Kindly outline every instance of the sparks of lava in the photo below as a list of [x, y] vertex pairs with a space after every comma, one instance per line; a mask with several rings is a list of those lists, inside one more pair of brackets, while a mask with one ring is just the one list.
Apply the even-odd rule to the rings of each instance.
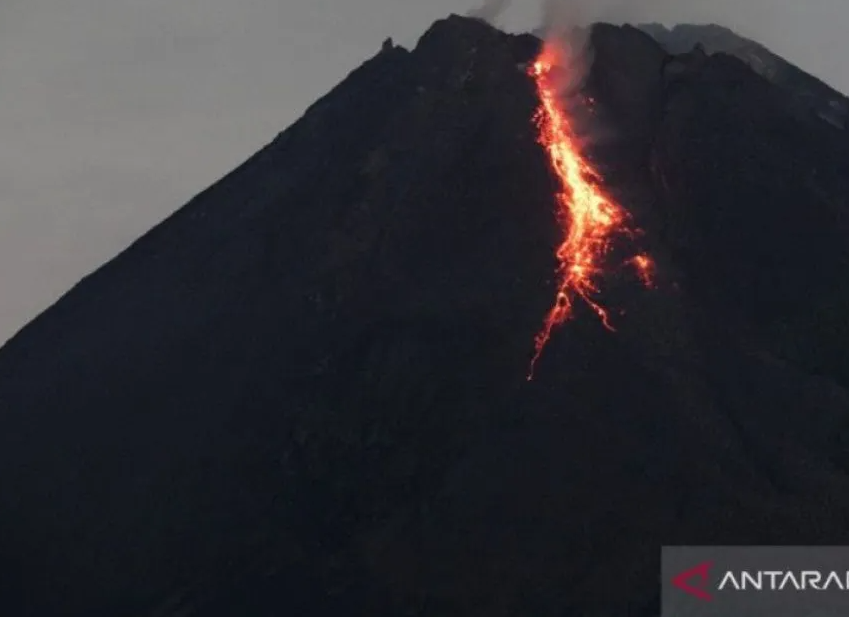
[[630, 264], [634, 266], [640, 279], [646, 288], [650, 288], [654, 287], [654, 273], [655, 265], [653, 260], [647, 255], [642, 253], [633, 257], [629, 262]]
[[[604, 258], [610, 249], [613, 237], [618, 234], [632, 235], [627, 227], [628, 213], [604, 192], [602, 177], [583, 156], [569, 116], [558, 99], [558, 90], [551, 74], [555, 66], [561, 67], [558, 48], [547, 43], [530, 68], [530, 74], [535, 82], [540, 104], [536, 117], [539, 142], [546, 150], [559, 184], [556, 196], [558, 218], [564, 238], [556, 252], [558, 284], [555, 302], [545, 318], [543, 327], [535, 338], [535, 351], [527, 379], [532, 380], [535, 366], [554, 329], [572, 316], [575, 300], [579, 298], [592, 308], [606, 328], [613, 331], [608, 311], [592, 297], [599, 292], [598, 280], [603, 273]], [[647, 255], [639, 255], [631, 260], [643, 282], [649, 285], [654, 264]]]

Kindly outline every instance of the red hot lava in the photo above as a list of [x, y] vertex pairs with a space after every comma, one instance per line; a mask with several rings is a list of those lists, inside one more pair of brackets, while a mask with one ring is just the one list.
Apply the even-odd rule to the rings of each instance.
[[[536, 116], [539, 143], [545, 148], [559, 185], [556, 197], [558, 219], [564, 239], [556, 251], [558, 284], [554, 305], [547, 314], [542, 328], [535, 340], [535, 351], [527, 379], [532, 380], [535, 365], [551, 335], [554, 328], [573, 316], [574, 302], [579, 298], [592, 308], [607, 329], [613, 330], [607, 310], [594, 297], [599, 291], [598, 281], [604, 273], [604, 259], [611, 247], [613, 238], [618, 234], [633, 235], [628, 226], [629, 216], [626, 210], [605, 192], [603, 185], [603, 178], [583, 155], [570, 117], [558, 98], [558, 90], [552, 76], [552, 69], [565, 67], [560, 49], [548, 42], [530, 68], [530, 74], [534, 79], [540, 103]], [[641, 254], [630, 260], [645, 284], [650, 285], [654, 264], [647, 255]]]

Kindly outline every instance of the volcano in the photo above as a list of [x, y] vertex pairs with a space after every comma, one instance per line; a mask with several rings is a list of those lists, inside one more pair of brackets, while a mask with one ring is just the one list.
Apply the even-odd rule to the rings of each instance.
[[[612, 332], [586, 302], [574, 301], [570, 318], [553, 329], [530, 382], [526, 380], [535, 341], [559, 291], [560, 179], [539, 134], [540, 97], [532, 68], [544, 47], [536, 36], [506, 34], [478, 20], [453, 16], [435, 23], [410, 51], [389, 42], [264, 148], [68, 292], [0, 349], [0, 604], [4, 615], [50, 617], [399, 616], [657, 615], [660, 549], [663, 544], [849, 544], [849, 140], [845, 131], [793, 92], [734, 55], [699, 49], [673, 54], [640, 28], [597, 24], [590, 31], [580, 100], [594, 102], [583, 118], [582, 155], [595, 169], [606, 194], [640, 233], [612, 239], [592, 298], [611, 315]], [[647, 289], [634, 269], [613, 267], [638, 251], [652, 259], [654, 283]]]

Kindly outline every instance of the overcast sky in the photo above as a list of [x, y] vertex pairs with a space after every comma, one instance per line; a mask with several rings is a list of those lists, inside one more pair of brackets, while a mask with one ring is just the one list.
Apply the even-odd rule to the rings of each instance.
[[[378, 49], [385, 36], [409, 47], [435, 19], [478, 6], [480, 0], [0, 0], [0, 342], [6, 339], [82, 277], [251, 154], [297, 118], [307, 106]], [[721, 22], [749, 35], [844, 91], [849, 91], [849, 0], [647, 0], [637, 3], [620, 0], [581, 0], [584, 19]], [[518, 0], [503, 18], [509, 29], [527, 29], [536, 25], [539, 0]]]

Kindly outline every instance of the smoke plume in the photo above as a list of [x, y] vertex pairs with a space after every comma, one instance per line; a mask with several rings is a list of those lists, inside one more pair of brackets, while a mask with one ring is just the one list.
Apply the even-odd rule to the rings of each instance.
[[484, 0], [483, 5], [476, 9], [470, 10], [467, 16], [482, 20], [487, 22], [493, 24], [505, 10], [509, 7], [511, 0]]
[[589, 43], [589, 24], [600, 21], [597, 3], [590, 0], [543, 0], [541, 4], [541, 23], [536, 33], [543, 38], [548, 46], [555, 48], [556, 67], [550, 78], [558, 93], [559, 103], [569, 116], [574, 137], [582, 149], [616, 138], [611, 127], [606, 125], [595, 115], [585, 99], [582, 90], [592, 65], [593, 51]]
[[550, 45], [556, 46], [558, 62], [562, 64], [556, 75], [557, 86], [563, 98], [570, 99], [582, 86], [592, 60], [588, 39], [589, 30], [581, 27], [588, 23], [585, 18], [586, 11], [582, 9], [581, 2], [562, 0], [542, 0], [542, 22], [537, 31]]

